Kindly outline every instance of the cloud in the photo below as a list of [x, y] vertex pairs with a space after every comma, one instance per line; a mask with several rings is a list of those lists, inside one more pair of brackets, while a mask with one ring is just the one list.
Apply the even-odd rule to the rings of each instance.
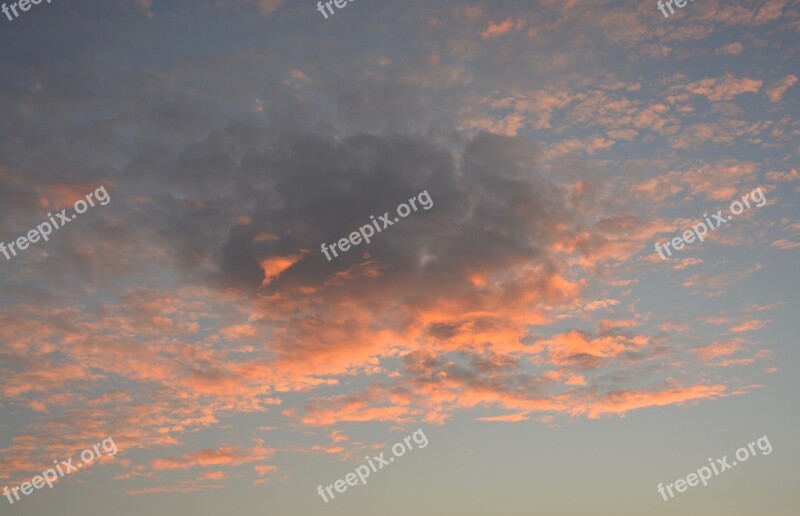
[[515, 20], [509, 17], [503, 21], [496, 23], [490, 22], [487, 28], [483, 31], [481, 35], [484, 40], [507, 34], [513, 31], [520, 31], [525, 24], [525, 20], [519, 19]]
[[773, 241], [770, 245], [775, 248], [783, 250], [791, 250], [800, 247], [800, 243], [786, 239], [780, 239]]
[[774, 182], [792, 182], [800, 179], [800, 172], [796, 169], [792, 169], [791, 172], [773, 171], [768, 172], [766, 175], [767, 180]]
[[683, 286], [688, 288], [702, 286], [708, 295], [718, 295], [722, 293], [724, 287], [728, 286], [735, 282], [763, 269], [763, 264], [757, 263], [746, 270], [721, 273], [717, 274], [710, 274], [702, 273], [691, 276], [683, 281]]
[[252, 448], [224, 447], [217, 449], [204, 449], [178, 456], [153, 459], [151, 466], [154, 471], [185, 469], [197, 467], [215, 467], [224, 466], [233, 467], [267, 459], [275, 450], [261, 446], [256, 446]]
[[702, 259], [696, 258], [683, 258], [673, 267], [677, 270], [682, 270], [687, 268], [691, 266], [698, 265], [704, 263]]
[[284, 4], [286, 0], [255, 0], [257, 3], [260, 10], [263, 14], [267, 15], [271, 14], [281, 8]]
[[787, 91], [798, 82], [798, 78], [794, 75], [787, 75], [772, 87], [768, 89], [766, 93], [769, 101], [775, 103], [780, 102]]
[[609, 336], [592, 338], [574, 330], [557, 337], [537, 342], [532, 349], [547, 351], [550, 361], [557, 364], [590, 364], [597, 363], [597, 359], [601, 359], [615, 357], [628, 350], [636, 350], [647, 344], [647, 339], [641, 337], [630, 339], [619, 336]]
[[262, 287], [267, 285], [276, 279], [285, 271], [301, 260], [308, 250], [301, 250], [301, 252], [295, 255], [289, 256], [284, 256], [268, 257], [262, 260], [260, 265], [264, 272], [264, 279], [262, 282]]
[[709, 345], [692, 349], [692, 352], [704, 360], [709, 360], [734, 354], [738, 352], [742, 349], [742, 345], [740, 339], [736, 339], [727, 341], [714, 343]]
[[155, 16], [153, 12], [152, 13], [152, 8], [153, 0], [135, 0], [135, 2], [146, 14], [149, 19]]
[[738, 42], [734, 42], [718, 49], [714, 52], [718, 54], [736, 55], [740, 54], [744, 48], [742, 44]]
[[[666, 32], [651, 27], [652, 5], [634, 9], [548, 1], [534, 17], [506, 11], [492, 21], [481, 6], [461, 8], [449, 26], [448, 10], [392, 20], [398, 31], [409, 21], [425, 46], [400, 56], [386, 48], [351, 49], [346, 39], [330, 38], [322, 45], [296, 38], [296, 26], [274, 23], [285, 2], [202, 2], [228, 33], [227, 14], [263, 24], [264, 46], [177, 46], [143, 18], [166, 63], [137, 67], [139, 47], [98, 51], [88, 44], [39, 50], [34, 25], [22, 45], [6, 30], [7, 46], [23, 53], [5, 58], [9, 76], [30, 78], [6, 84], [2, 126], [18, 136], [0, 143], [0, 229], [6, 235], [103, 184], [114, 185], [115, 203], [65, 232], [36, 255], [8, 264], [5, 302], [0, 304], [0, 387], [15, 418], [3, 452], [8, 476], [41, 469], [42, 464], [86, 446], [101, 429], [132, 453], [117, 462], [119, 479], [158, 482], [127, 493], [184, 492], [220, 488], [244, 471], [258, 482], [274, 480], [273, 454], [300, 450], [344, 456], [356, 444], [340, 431], [344, 423], [444, 423], [458, 415], [485, 421], [555, 421], [557, 417], [603, 417], [653, 407], [708, 400], [740, 390], [742, 379], [721, 369], [746, 361], [718, 343], [684, 352], [693, 329], [680, 322], [649, 325], [650, 313], [636, 310], [654, 264], [640, 260], [656, 236], [680, 227], [673, 210], [692, 200], [726, 201], [759, 178], [759, 163], [681, 152], [705, 144], [782, 145], [797, 131], [790, 115], [753, 111], [740, 95], [761, 92], [762, 80], [750, 67], [740, 68], [732, 45], [723, 48], [732, 74], [714, 78], [652, 75], [637, 65], [657, 59], [687, 62], [686, 39], [699, 43], [722, 26], [763, 24], [783, 11], [779, 4], [708, 7], [723, 21], [699, 17]], [[436, 203], [389, 228], [330, 263], [317, 251], [425, 189]], [[319, 437], [311, 444], [252, 442], [237, 423], [257, 414]], [[690, 275], [685, 286], [713, 291], [743, 279], [745, 272]], [[194, 7], [156, 6], [162, 22], [193, 20]], [[760, 322], [728, 316], [726, 323], [743, 340]], [[752, 101], [785, 99], [789, 75]], [[751, 233], [781, 249], [795, 245], [758, 227]], [[705, 264], [699, 258], [684, 258], [674, 267], [679, 271]], [[716, 368], [713, 383], [705, 381], [708, 365], [695, 359], [706, 355]], [[642, 158], [623, 160], [615, 153], [635, 146]], [[788, 181], [794, 172], [769, 173], [769, 182]], [[313, 10], [292, 19], [321, 21]], [[369, 18], [365, 26], [382, 27], [385, 20]], [[701, 96], [716, 104], [704, 113]]]
[[729, 101], [742, 94], [749, 93], [758, 93], [764, 81], [745, 77], [738, 78], [731, 74], [718, 78], [709, 78], [685, 84], [677, 84], [670, 87], [667, 92], [666, 99], [671, 103], [688, 100], [693, 96], [704, 96], [710, 101]]
[[752, 319], [741, 322], [740, 324], [739, 324], [731, 328], [731, 331], [735, 333], [739, 333], [757, 330], [762, 328], [766, 325], [767, 321]]
[[610, 392], [597, 401], [588, 402], [572, 409], [573, 415], [580, 415], [585, 414], [592, 419], [611, 414], [623, 414], [629, 411], [644, 407], [663, 406], [719, 397], [725, 393], [726, 387], [722, 385], [694, 385], [694, 386], [674, 388], [666, 386], [661, 389], [646, 390], [640, 389]]

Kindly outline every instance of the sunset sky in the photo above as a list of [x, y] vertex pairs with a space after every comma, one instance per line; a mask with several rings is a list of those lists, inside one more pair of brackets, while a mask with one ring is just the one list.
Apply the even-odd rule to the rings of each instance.
[[[694, 0], [666, 19], [652, 0], [572, 0], [420, 1], [354, 0], [325, 19], [311, 0], [55, 0], [38, 3], [12, 20], [0, 13], [0, 241], [7, 245], [102, 186], [110, 197], [10, 259], [0, 256], [0, 489], [18, 485], [111, 436], [119, 450], [11, 504], [0, 493], [0, 515], [167, 516], [343, 515], [486, 516], [796, 515], [800, 494], [798, 335], [800, 225], [800, 0]], [[420, 428], [430, 441], [327, 503], [316, 493]], [[656, 486], [674, 481], [766, 435], [774, 448], [664, 502]], [[425, 190], [434, 202], [329, 262], [320, 250]], [[664, 260], [654, 249], [757, 189], [766, 198]]]

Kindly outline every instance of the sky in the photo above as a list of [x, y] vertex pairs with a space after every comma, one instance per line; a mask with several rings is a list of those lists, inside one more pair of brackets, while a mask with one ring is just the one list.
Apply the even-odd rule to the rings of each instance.
[[[0, 347], [0, 488], [18, 488], [0, 496], [0, 515], [343, 515], [379, 513], [391, 516], [762, 514], [793, 516], [800, 500], [797, 323], [800, 238], [800, 0], [693, 0], [666, 18], [653, 0], [351, 1], [327, 9], [308, 0], [52, 0], [0, 17], [0, 243]], [[737, 463], [698, 485], [689, 475], [719, 460]], [[74, 469], [39, 487], [34, 478], [71, 459]]]

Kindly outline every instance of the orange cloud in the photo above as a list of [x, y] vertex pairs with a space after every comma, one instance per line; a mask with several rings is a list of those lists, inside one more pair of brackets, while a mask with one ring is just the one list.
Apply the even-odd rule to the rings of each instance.
[[308, 251], [304, 250], [298, 254], [280, 257], [272, 257], [261, 260], [260, 265], [264, 272], [264, 279], [262, 282], [262, 286], [266, 286], [279, 277], [284, 272], [302, 259]]
[[239, 339], [253, 338], [257, 337], [258, 333], [255, 327], [249, 324], [240, 324], [219, 329], [219, 333], [228, 339], [234, 340]]
[[488, 27], [482, 32], [482, 38], [485, 40], [507, 34], [513, 31], [519, 31], [525, 24], [524, 20], [520, 19], [516, 20], [510, 17], [503, 21], [498, 23], [490, 22]]
[[555, 338], [538, 341], [532, 348], [537, 351], [548, 351], [550, 360], [556, 363], [567, 363], [588, 357], [593, 358], [609, 358], [617, 356], [627, 350], [637, 349], [647, 344], [647, 339], [643, 337], [626, 338], [619, 336], [614, 337], [610, 336], [606, 337], [591, 338], [580, 332], [573, 330]]
[[78, 200], [85, 200], [87, 195], [103, 185], [108, 186], [114, 184], [110, 181], [106, 180], [93, 183], [81, 184], [59, 184], [36, 187], [36, 191], [39, 196], [39, 204], [43, 209], [50, 210], [71, 207]]
[[791, 250], [800, 247], [800, 242], [797, 242], [786, 239], [779, 239], [769, 244], [773, 247], [784, 250]]
[[671, 87], [668, 91], [666, 98], [671, 103], [688, 100], [692, 96], [704, 96], [709, 100], [713, 102], [720, 101], [727, 101], [731, 100], [737, 96], [746, 93], [758, 93], [764, 81], [744, 77], [738, 78], [730, 74], [724, 76], [719, 78], [710, 78], [684, 84], [678, 84]]
[[721, 342], [711, 344], [703, 347], [695, 348], [691, 351], [704, 360], [709, 360], [733, 354], [741, 350], [741, 341], [737, 339]]
[[154, 471], [185, 469], [197, 467], [227, 466], [231, 467], [264, 460], [273, 453], [275, 449], [257, 446], [252, 448], [224, 447], [217, 449], [205, 449], [179, 456], [155, 459], [151, 462], [151, 466]]
[[646, 407], [657, 406], [663, 406], [719, 397], [726, 391], [726, 387], [722, 385], [696, 385], [691, 387], [667, 388], [660, 390], [637, 390], [617, 391], [607, 394], [597, 401], [591, 401], [575, 407], [571, 411], [573, 415], [579, 415], [586, 414], [589, 418], [593, 419], [612, 414], [617, 414], [621, 415], [629, 411]]
[[792, 74], [785, 77], [774, 86], [767, 90], [767, 96], [770, 102], [776, 103], [781, 101], [786, 92], [789, 89], [798, 82], [798, 78]]
[[284, 0], [256, 0], [258, 4], [259, 9], [263, 14], [267, 15], [271, 14], [279, 9], [284, 4]]
[[740, 333], [757, 330], [762, 328], [766, 325], [766, 321], [758, 320], [754, 319], [750, 319], [743, 322], [731, 328], [731, 332]]

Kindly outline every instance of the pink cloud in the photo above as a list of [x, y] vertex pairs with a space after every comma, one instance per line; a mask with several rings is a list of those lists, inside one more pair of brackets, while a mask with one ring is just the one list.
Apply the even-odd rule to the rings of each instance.
[[772, 87], [767, 90], [767, 96], [770, 102], [776, 103], [781, 101], [788, 90], [798, 82], [798, 78], [796, 76], [789, 74]]
[[503, 21], [498, 23], [489, 22], [488, 26], [481, 34], [484, 40], [507, 34], [513, 31], [518, 31], [525, 25], [525, 21], [521, 19], [513, 20], [515, 19], [509, 17]]

